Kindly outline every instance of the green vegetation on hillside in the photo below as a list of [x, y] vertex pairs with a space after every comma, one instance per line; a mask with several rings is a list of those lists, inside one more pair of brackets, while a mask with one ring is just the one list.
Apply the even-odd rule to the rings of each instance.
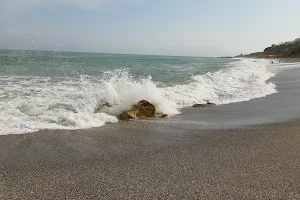
[[276, 44], [271, 45], [271, 47], [267, 47], [263, 52], [258, 52], [252, 53], [248, 55], [244, 55], [243, 57], [247, 57], [264, 58], [300, 58], [300, 38], [297, 39], [293, 41]]

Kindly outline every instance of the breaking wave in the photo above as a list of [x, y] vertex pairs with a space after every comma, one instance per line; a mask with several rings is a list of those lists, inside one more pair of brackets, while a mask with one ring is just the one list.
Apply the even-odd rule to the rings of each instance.
[[[17, 134], [29, 132], [34, 132], [43, 129], [82, 129], [101, 126], [107, 123], [115, 123], [118, 121], [117, 116], [123, 111], [130, 108], [134, 104], [142, 99], [148, 100], [157, 107], [157, 112], [167, 114], [172, 116], [180, 113], [180, 109], [198, 103], [203, 103], [208, 100], [217, 104], [225, 104], [249, 100], [266, 96], [276, 92], [276, 84], [267, 81], [275, 74], [268, 71], [266, 65], [266, 61], [242, 60], [237, 60], [220, 70], [199, 75], [191, 76], [190, 80], [183, 84], [164, 87], [160, 86], [152, 80], [151, 76], [143, 77], [137, 77], [124, 70], [107, 71], [98, 77], [88, 76], [82, 75], [78, 78], [61, 78], [17, 76], [0, 76], [0, 87], [4, 89], [0, 91], [0, 134]], [[100, 112], [96, 113], [95, 110], [100, 102], [105, 100], [113, 106], [111, 107], [103, 107]]]

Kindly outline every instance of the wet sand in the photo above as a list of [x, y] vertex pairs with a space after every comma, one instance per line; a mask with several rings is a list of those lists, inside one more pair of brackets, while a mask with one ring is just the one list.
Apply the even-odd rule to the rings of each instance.
[[251, 126], [237, 129], [219, 130], [177, 130], [173, 136], [168, 133], [145, 131], [142, 126], [133, 131], [124, 127], [122, 133], [117, 133], [113, 130], [103, 132], [98, 129], [83, 131], [45, 131], [41, 133], [20, 135], [1, 136], [0, 159], [2, 164], [1, 168], [0, 195], [1, 199], [120, 199], [171, 198], [182, 199], [186, 198], [219, 199], [300, 199], [300, 119], [298, 121], [276, 124]]

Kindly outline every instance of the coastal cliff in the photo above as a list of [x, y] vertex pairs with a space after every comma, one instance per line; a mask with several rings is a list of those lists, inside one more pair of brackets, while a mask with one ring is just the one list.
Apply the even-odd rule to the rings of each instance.
[[261, 58], [300, 58], [300, 38], [297, 39], [293, 41], [287, 42], [286, 42], [278, 44], [274, 44], [269, 47], [265, 48], [263, 52], [257, 52], [246, 55], [236, 56], [238, 57], [242, 57]]

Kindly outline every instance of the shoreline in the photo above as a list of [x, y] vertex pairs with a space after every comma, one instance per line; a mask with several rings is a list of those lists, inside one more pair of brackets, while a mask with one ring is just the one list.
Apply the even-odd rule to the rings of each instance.
[[[182, 110], [183, 114], [177, 115], [171, 118], [157, 120], [153, 119], [122, 122], [84, 130], [44, 130], [33, 133], [14, 135], [0, 135], [0, 199], [117, 199], [174, 198], [227, 199], [293, 199], [300, 198], [300, 144], [300, 106], [297, 100], [300, 98], [299, 86], [300, 68], [290, 68], [294, 69], [281, 72], [269, 81], [276, 82], [278, 93], [249, 101], [206, 108], [186, 108]], [[272, 70], [281, 70], [280, 65], [271, 65]]]
[[[36, 126], [31, 127], [31, 124], [35, 124], [29, 120], [32, 123], [28, 125], [27, 126], [27, 122], [22, 122], [22, 126], [19, 127], [26, 127], [20, 130], [19, 131], [17, 127], [15, 132], [14, 131], [8, 132], [11, 130], [7, 129], [8, 133], [5, 134], [13, 133], [21, 133], [25, 132], [23, 130], [28, 130], [28, 132], [39, 131], [40, 128], [45, 127], [43, 128], [48, 127], [52, 130], [58, 129], [61, 127], [58, 125], [62, 124], [66, 128], [65, 130], [74, 130], [76, 126], [75, 127], [76, 123], [86, 120], [86, 121], [88, 125], [86, 126], [77, 126], [77, 128], [80, 127], [84, 129], [90, 127], [97, 126], [97, 125], [101, 126], [103, 124], [96, 124], [99, 122], [93, 123], [88, 123], [89, 121], [94, 122], [94, 121], [89, 119], [85, 119], [86, 116], [82, 117], [81, 121], [77, 120], [73, 120], [79, 117], [77, 116], [81, 117], [81, 115], [75, 116], [72, 119], [72, 116], [69, 123], [69, 118], [64, 116], [58, 116], [62, 119], [56, 119], [56, 116], [52, 116], [50, 112], [51, 117], [50, 115], [51, 121], [50, 119], [46, 119], [47, 126]], [[230, 104], [240, 104], [240, 102], [250, 100], [252, 103], [253, 99], [256, 101], [255, 98], [264, 98], [264, 95], [269, 95], [276, 92], [275, 88], [275, 84], [274, 86], [271, 84], [267, 86], [271, 86], [269, 87], [264, 87], [266, 86], [268, 82], [273, 79], [269, 79], [272, 75], [271, 73], [267, 73], [264, 69], [262, 73], [260, 70], [256, 70], [255, 73], [250, 71], [249, 73], [254, 73], [253, 76], [256, 77], [265, 77], [264, 73], [268, 74], [267, 78], [263, 78], [266, 84], [262, 86], [266, 89], [264, 90], [260, 89], [260, 90], [255, 91], [255, 87], [248, 86], [250, 87], [245, 89], [250, 92], [247, 92], [244, 98], [243, 93], [244, 92], [240, 92], [241, 94], [233, 98], [234, 101], [228, 100], [230, 101], [226, 102], [227, 100], [225, 97], [225, 104], [221, 105], [223, 100], [219, 100], [221, 102], [219, 107], [225, 107], [225, 109], [228, 107], [232, 108], [232, 106], [226, 106], [228, 105], [227, 103], [233, 102]], [[173, 115], [172, 117], [169, 121], [173, 123], [177, 120], [182, 120], [186, 121], [186, 117], [182, 117], [182, 115], [188, 114], [187, 118], [191, 119], [189, 120], [187, 121], [193, 121], [192, 123], [198, 123], [194, 120], [190, 118], [190, 114], [194, 115], [191, 112], [190, 107], [184, 107], [186, 108], [181, 108], [182, 114], [178, 116], [174, 114], [174, 121], [173, 119]], [[242, 75], [238, 78], [235, 76], [232, 77], [233, 80], [239, 80], [243, 81], [244, 79], [243, 75]], [[24, 107], [25, 111], [21, 111], [30, 116], [32, 114], [30, 113], [26, 113], [29, 112], [30, 108]], [[193, 118], [196, 119], [200, 117], [207, 125], [207, 121], [209, 124], [209, 120], [205, 119], [201, 116], [197, 116]], [[208, 112], [206, 111], [211, 109], [207, 108], [206, 108], [202, 110], [205, 112], [208, 116], [210, 111]], [[110, 120], [104, 119], [101, 118], [101, 119], [104, 123], [105, 121], [106, 120], [109, 124]], [[215, 90], [218, 90], [218, 87], [217, 89], [213, 89], [213, 90], [212, 94], [217, 93]], [[164, 106], [167, 107], [163, 109], [167, 110], [171, 110], [168, 106]], [[74, 108], [72, 104], [70, 104], [71, 110], [71, 112]], [[260, 88], [260, 84], [258, 82], [256, 88]], [[217, 124], [223, 124], [223, 122], [219, 120], [220, 123]], [[196, 109], [192, 109], [196, 112], [199, 111]], [[57, 121], [56, 124], [51, 122], [53, 121]], [[250, 60], [250, 64], [255, 61]], [[47, 111], [53, 109], [46, 108]], [[226, 115], [226, 113], [224, 110], [223, 115]], [[234, 94], [230, 94], [229, 96], [234, 96]], [[68, 124], [68, 123], [71, 124], [69, 129]], [[244, 104], [243, 105], [247, 106], [248, 103]], [[171, 108], [172, 112], [173, 112], [174, 108]], [[32, 112], [41, 112], [39, 111], [35, 111], [35, 110]], [[246, 125], [249, 125], [249, 122], [247, 122]], [[238, 89], [237, 89], [237, 91], [243, 91]], [[70, 108], [68, 107], [65, 109], [67, 110]], [[25, 128], [28, 126], [30, 127], [27, 129]], [[246, 77], [246, 81], [249, 81]], [[221, 92], [222, 91], [223, 90], [219, 88]], [[218, 104], [219, 102], [213, 102]], [[235, 109], [235, 106], [233, 106], [233, 109]], [[76, 109], [74, 113], [77, 113]], [[245, 118], [248, 116], [242, 116]], [[235, 88], [234, 84], [232, 87]], [[264, 65], [266, 65], [264, 60]], [[221, 93], [220, 92], [222, 98], [222, 92]], [[240, 121], [239, 117], [237, 119]], [[246, 69], [247, 73], [249, 72]], [[192, 98], [188, 99], [188, 100], [192, 99], [193, 100]], [[222, 111], [224, 109], [222, 108], [221, 108]], [[274, 121], [277, 122], [277, 119]], [[205, 94], [206, 90], [204, 90]], [[229, 99], [232, 97], [228, 97]], [[56, 104], [55, 106], [52, 106], [55, 108]], [[90, 117], [89, 115], [86, 117]], [[224, 87], [219, 86], [222, 88]], [[192, 96], [192, 93], [191, 95], [188, 96]], [[265, 120], [264, 122], [261, 123], [265, 123]], [[251, 79], [251, 78], [252, 77], [248, 78]], [[219, 99], [215, 100], [218, 101], [218, 100]], [[220, 110], [219, 109], [215, 109], [218, 110]], [[168, 111], [167, 114], [169, 114]], [[68, 116], [68, 115], [69, 114], [65, 115]], [[75, 125], [73, 125], [74, 122]], [[268, 78], [269, 80], [267, 81]], [[76, 105], [78, 108], [77, 104]], [[240, 122], [239, 125], [241, 124]]]
[[300, 58], [296, 58], [282, 57], [257, 57], [253, 56], [255, 57], [251, 56], [235, 56], [237, 57], [233, 57], [231, 58], [244, 59], [258, 59], [273, 60], [279, 60], [284, 62], [282, 63], [296, 63], [300, 62]]

